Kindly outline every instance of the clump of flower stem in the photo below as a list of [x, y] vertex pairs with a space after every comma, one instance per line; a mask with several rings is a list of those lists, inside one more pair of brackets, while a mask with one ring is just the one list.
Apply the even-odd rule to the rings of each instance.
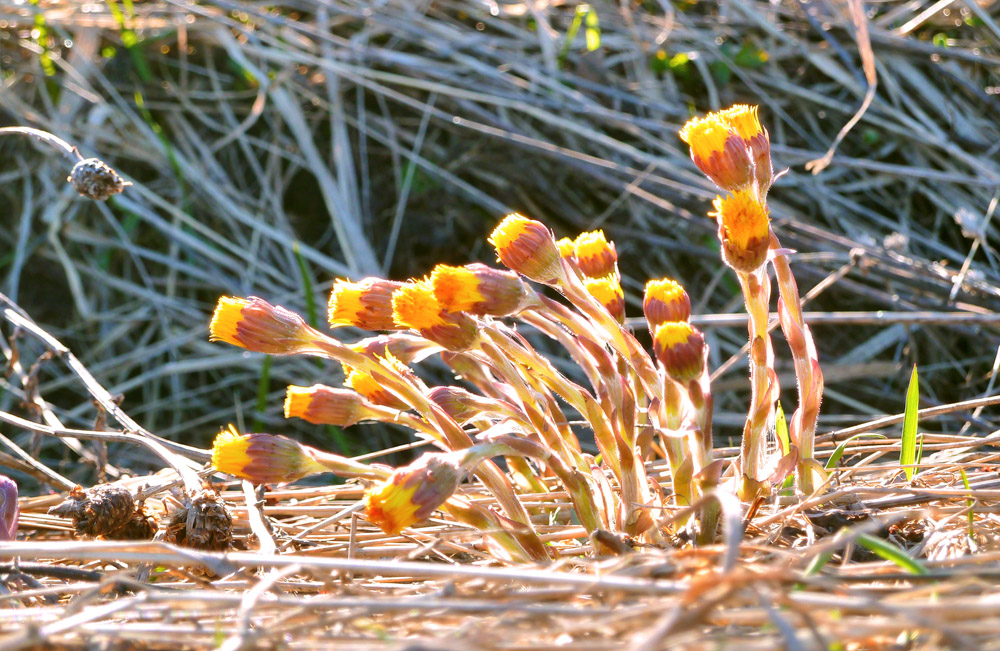
[[[615, 534], [648, 544], [661, 543], [681, 526], [690, 528], [701, 544], [714, 541], [720, 509], [704, 496], [719, 484], [722, 462], [713, 458], [711, 389], [705, 337], [690, 323], [691, 299], [680, 283], [668, 278], [649, 281], [643, 299], [644, 314], [654, 343], [650, 351], [627, 328], [616, 246], [600, 230], [557, 241], [546, 225], [516, 213], [506, 216], [488, 238], [508, 272], [477, 263], [461, 267], [437, 265], [427, 277], [400, 282], [372, 278], [335, 282], [329, 301], [329, 324], [384, 332], [349, 344], [311, 327], [297, 314], [259, 298], [221, 298], [211, 322], [211, 338], [258, 352], [279, 355], [312, 355], [340, 361], [347, 377], [344, 389], [321, 385], [288, 387], [286, 417], [345, 427], [364, 420], [402, 424], [438, 448], [404, 467], [371, 466], [304, 446], [284, 437], [224, 430], [212, 455], [216, 469], [259, 483], [283, 483], [323, 471], [373, 481], [365, 497], [365, 517], [392, 536], [442, 510], [458, 521], [481, 531], [492, 549], [514, 562], [545, 560], [555, 553], [542, 540], [519, 495], [563, 492], [572, 506], [571, 520], [591, 535]], [[769, 282], [764, 266], [770, 258], [779, 278], [781, 323], [793, 348], [803, 401], [791, 424], [802, 490], [812, 490], [812, 440], [822, 383], [808, 326], [803, 325], [793, 278], [770, 227], [765, 199], [772, 177], [767, 137], [752, 108], [738, 107], [694, 121], [682, 133], [698, 166], [730, 193], [715, 205], [724, 260], [737, 273], [750, 314], [752, 399], [735, 486], [749, 500], [768, 488], [762, 467], [764, 435], [777, 393], [772, 347], [767, 333]], [[427, 386], [411, 366], [435, 354], [461, 378], [462, 386]], [[552, 340], [566, 351], [579, 370], [569, 374], [536, 348], [528, 331]], [[646, 461], [659, 452], [670, 466], [670, 491], [646, 476]], [[492, 499], [471, 501], [461, 496], [460, 484], [469, 475], [479, 482]], [[663, 512], [680, 507], [682, 514], [666, 518]]]

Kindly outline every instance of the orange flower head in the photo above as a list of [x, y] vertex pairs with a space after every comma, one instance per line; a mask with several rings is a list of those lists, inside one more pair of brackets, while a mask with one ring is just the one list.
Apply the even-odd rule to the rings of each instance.
[[455, 492], [463, 472], [454, 454], [428, 453], [407, 466], [400, 467], [385, 481], [369, 489], [364, 498], [366, 518], [381, 528], [386, 534], [395, 535], [407, 527], [426, 519]]
[[686, 383], [701, 376], [705, 362], [705, 347], [703, 334], [688, 322], [663, 322], [656, 327], [654, 334], [654, 352], [669, 377], [680, 383]]
[[725, 262], [735, 270], [749, 273], [759, 268], [766, 260], [770, 239], [770, 230], [768, 210], [752, 191], [739, 191], [725, 198], [717, 197], [714, 202], [715, 212], [709, 214], [718, 220], [718, 232]]
[[399, 325], [415, 329], [426, 339], [454, 352], [461, 352], [473, 346], [478, 339], [478, 329], [475, 320], [465, 314], [458, 312], [446, 312], [436, 298], [432, 283], [428, 279], [405, 283], [393, 293], [392, 299], [394, 318]]
[[488, 240], [495, 247], [500, 261], [509, 268], [535, 281], [552, 285], [562, 277], [561, 256], [551, 231], [542, 223], [525, 217], [517, 213], [512, 213], [504, 218], [494, 230]]
[[450, 312], [467, 312], [481, 316], [505, 316], [519, 311], [528, 297], [528, 289], [516, 273], [494, 269], [479, 263], [475, 263], [460, 267], [438, 265], [431, 274], [431, 281], [435, 297], [444, 310]]
[[312, 455], [311, 449], [287, 437], [268, 434], [239, 434], [231, 424], [227, 429], [223, 429], [214, 441], [212, 453], [212, 466], [217, 470], [259, 484], [269, 484], [291, 482], [306, 476], [327, 471]]
[[408, 410], [406, 403], [384, 388], [378, 380], [368, 373], [351, 369], [345, 379], [345, 385], [375, 404], [398, 410]]
[[583, 280], [586, 290], [605, 307], [608, 311], [620, 323], [624, 323], [625, 317], [625, 309], [624, 294], [620, 282], [615, 274], [609, 274], [600, 278], [593, 278], [587, 277]]
[[376, 278], [366, 278], [359, 282], [353, 282], [339, 279], [334, 283], [330, 296], [328, 307], [328, 319], [331, 327], [352, 326], [367, 330], [394, 330], [399, 329], [393, 318], [391, 299], [393, 293], [402, 283]]
[[603, 230], [581, 233], [574, 242], [574, 252], [578, 266], [585, 276], [596, 278], [604, 277], [610, 274], [617, 274], [617, 264], [618, 256], [614, 243], [606, 240]]
[[720, 118], [734, 130], [746, 141], [750, 140], [763, 132], [758, 116], [758, 107], [744, 104], [738, 104], [719, 112]]
[[291, 385], [287, 387], [284, 413], [286, 418], [299, 418], [314, 424], [323, 424], [347, 427], [363, 420], [376, 418], [374, 411], [357, 392], [346, 389], [340, 389], [318, 384], [308, 387]]
[[669, 321], [688, 321], [691, 313], [691, 303], [688, 294], [680, 284], [670, 278], [665, 278], [657, 280], [650, 280], [645, 287], [643, 309], [651, 333], [659, 324]]
[[686, 123], [680, 132], [680, 138], [690, 146], [691, 157], [697, 167], [722, 189], [732, 191], [747, 187], [753, 180], [753, 165], [749, 150], [737, 131], [729, 126], [719, 113], [711, 113], [702, 118], [694, 118]]
[[210, 341], [223, 341], [252, 351], [276, 355], [293, 354], [310, 351], [313, 339], [322, 335], [309, 327], [301, 316], [282, 307], [272, 305], [258, 297], [242, 298], [223, 296], [219, 300], [210, 323]]

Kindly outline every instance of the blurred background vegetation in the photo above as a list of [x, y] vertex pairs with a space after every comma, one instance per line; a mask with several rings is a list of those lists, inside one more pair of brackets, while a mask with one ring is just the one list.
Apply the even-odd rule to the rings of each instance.
[[[990, 0], [871, 2], [864, 4], [862, 31], [842, 0], [668, 2], [355, 1], [22, 0], [0, 4], [0, 124], [46, 128], [112, 165], [135, 185], [104, 204], [81, 199], [64, 181], [69, 164], [26, 139], [0, 138], [0, 288], [76, 352], [133, 417], [158, 434], [202, 446], [228, 421], [275, 432], [296, 432], [312, 443], [353, 455], [407, 441], [404, 433], [361, 426], [342, 433], [283, 421], [281, 410], [285, 384], [340, 383], [340, 366], [254, 355], [207, 341], [207, 321], [219, 294], [258, 295], [324, 322], [326, 294], [333, 278], [378, 275], [399, 279], [425, 274], [437, 263], [493, 262], [485, 237], [504, 213], [515, 210], [548, 223], [559, 237], [601, 227], [617, 243], [630, 316], [638, 316], [646, 279], [671, 275], [688, 287], [698, 315], [724, 315], [704, 326], [717, 368], [747, 341], [739, 289], [720, 262], [709, 209], [712, 187], [692, 165], [676, 131], [690, 116], [737, 102], [760, 104], [777, 168], [789, 168], [770, 196], [776, 232], [796, 254], [793, 264], [803, 291], [824, 282], [808, 311], [861, 311], [851, 323], [827, 314], [813, 320], [828, 385], [821, 431], [901, 410], [909, 367], [918, 363], [925, 407], [991, 393], [997, 356], [1000, 285], [993, 221], [1000, 182], [1000, 3]], [[94, 427], [95, 408], [58, 361], [42, 361], [27, 380], [10, 372], [0, 380], [0, 408], [18, 410], [33, 380], [66, 426]], [[749, 393], [741, 358], [715, 380], [720, 444], [739, 432]], [[61, 445], [0, 426], [2, 432], [71, 477], [85, 483], [95, 473]], [[830, 166], [815, 176], [804, 165], [822, 156], [861, 106], [870, 84], [862, 61], [870, 43], [877, 83], [871, 104], [839, 144]], [[950, 431], [991, 432], [994, 417], [988, 412], [932, 424]], [[779, 330], [776, 339], [786, 406], [794, 404], [794, 378]], [[14, 339], [22, 364], [30, 368], [42, 351], [29, 339]], [[118, 467], [143, 467], [143, 453], [122, 448]], [[339, 331], [349, 341], [362, 333]]]

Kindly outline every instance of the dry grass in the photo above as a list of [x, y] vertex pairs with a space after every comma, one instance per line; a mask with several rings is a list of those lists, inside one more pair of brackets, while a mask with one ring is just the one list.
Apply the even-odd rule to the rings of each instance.
[[[0, 141], [0, 288], [68, 346], [147, 431], [200, 446], [223, 424], [241, 417], [274, 431], [290, 431], [276, 407], [284, 385], [317, 375], [313, 363], [291, 358], [273, 366], [258, 403], [262, 359], [207, 343], [206, 317], [219, 293], [257, 294], [305, 312], [309, 296], [320, 305], [332, 278], [377, 273], [399, 278], [425, 273], [435, 263], [486, 259], [482, 235], [510, 208], [545, 220], [562, 235], [600, 226], [618, 243], [626, 291], [634, 302], [646, 278], [672, 274], [690, 290], [712, 349], [720, 443], [745, 419], [744, 324], [738, 289], [724, 275], [705, 212], [712, 193], [675, 135], [689, 114], [741, 101], [761, 104], [778, 166], [790, 167], [769, 200], [804, 291], [829, 386], [819, 429], [828, 433], [901, 410], [909, 365], [919, 363], [926, 407], [992, 396], [997, 362], [1000, 271], [990, 239], [997, 201], [1000, 34], [996, 2], [873, 2], [868, 24], [878, 77], [877, 93], [824, 172], [814, 176], [803, 165], [821, 156], [861, 104], [867, 87], [849, 13], [838, 2], [600, 3], [601, 49], [586, 54], [581, 34], [561, 63], [559, 54], [576, 5], [460, 2], [326, 2], [324, 10], [271, 12], [268, 2], [139, 2], [121, 26], [107, 5], [43, 0], [36, 5], [0, 5], [0, 122], [46, 128], [113, 163], [135, 186], [106, 205], [80, 201], [63, 182], [65, 163], [9, 138]], [[0, 625], [21, 646], [101, 640], [158, 646], [348, 645], [640, 648], [741, 646], [802, 648], [995, 646], [997, 583], [996, 510], [1000, 495], [991, 447], [997, 420], [986, 402], [924, 419], [924, 465], [911, 486], [898, 468], [898, 424], [883, 425], [890, 440], [852, 441], [830, 492], [804, 502], [784, 497], [749, 514], [744, 534], [726, 541], [740, 562], [727, 566], [727, 547], [648, 549], [614, 558], [592, 559], [589, 541], [557, 517], [538, 524], [564, 558], [547, 568], [498, 568], [475, 534], [443, 518], [389, 539], [349, 511], [361, 495], [359, 486], [295, 487], [269, 493], [262, 511], [280, 555], [267, 553], [268, 535], [252, 535], [243, 490], [233, 485], [222, 494], [235, 509], [237, 553], [216, 556], [160, 544], [72, 540], [65, 521], [44, 514], [59, 498], [45, 495], [22, 499], [22, 542], [0, 548], [22, 566], [7, 573]], [[11, 372], [0, 380], [0, 413], [29, 415], [50, 429], [3, 422], [4, 463], [24, 486], [68, 487], [127, 476], [131, 487], [169, 485], [177, 476], [134, 439], [95, 443], [54, 433], [118, 426], [108, 400], [95, 412], [94, 391], [29, 333], [17, 335], [8, 317], [0, 346]], [[861, 531], [889, 540], [920, 560], [928, 573], [918, 576], [866, 552], [854, 540]], [[341, 435], [336, 444], [378, 450], [405, 439], [382, 431], [363, 443]], [[177, 507], [167, 488], [150, 491], [149, 512], [161, 516]], [[823, 551], [834, 555], [817, 575], [805, 571]], [[332, 448], [329, 438], [303, 428], [301, 434]], [[170, 448], [202, 462], [197, 450]], [[30, 32], [42, 16], [46, 34]]]

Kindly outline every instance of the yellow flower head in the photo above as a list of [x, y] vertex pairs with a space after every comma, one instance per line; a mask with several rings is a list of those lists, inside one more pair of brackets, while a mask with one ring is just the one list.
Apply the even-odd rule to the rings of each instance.
[[554, 283], [562, 276], [561, 255], [551, 232], [540, 222], [529, 219], [517, 213], [512, 213], [504, 218], [494, 230], [488, 240], [495, 247], [500, 261], [509, 268], [535, 281], [548, 284]]
[[291, 482], [311, 474], [323, 472], [328, 470], [312, 456], [310, 449], [287, 437], [265, 434], [239, 434], [231, 424], [227, 429], [223, 429], [213, 442], [212, 465], [216, 470], [259, 484]]
[[686, 123], [680, 132], [681, 139], [690, 146], [691, 157], [699, 169], [721, 188], [731, 191], [747, 187], [753, 180], [753, 165], [748, 147], [736, 130], [732, 127], [717, 113], [711, 113], [701, 118], [694, 118]]
[[340, 389], [318, 384], [308, 387], [291, 385], [287, 387], [284, 413], [286, 418], [300, 418], [314, 424], [325, 424], [346, 427], [363, 420], [378, 416], [357, 392], [345, 389]]
[[763, 129], [758, 118], [758, 107], [744, 104], [737, 104], [719, 113], [721, 118], [729, 127], [737, 132], [745, 141], [749, 141], [762, 133]]
[[654, 352], [669, 376], [678, 382], [685, 383], [698, 378], [704, 370], [704, 338], [701, 332], [686, 322], [664, 322], [657, 326], [654, 333]]
[[328, 306], [328, 319], [331, 327], [352, 326], [367, 330], [394, 330], [398, 328], [393, 318], [391, 299], [393, 293], [402, 283], [376, 278], [366, 278], [359, 282], [353, 282], [337, 279], [332, 289]]
[[219, 300], [210, 323], [210, 341], [223, 341], [252, 351], [278, 355], [300, 353], [310, 349], [310, 342], [319, 334], [307, 325], [302, 317], [282, 307], [272, 305], [257, 297], [247, 299], [223, 296]]
[[434, 295], [444, 310], [450, 312], [466, 311], [476, 315], [505, 316], [519, 310], [527, 296], [527, 289], [516, 273], [498, 270], [479, 263], [475, 263], [462, 267], [439, 265], [432, 271], [431, 279]]
[[765, 263], [770, 239], [770, 228], [767, 208], [752, 191], [739, 191], [725, 198], [717, 197], [714, 202], [715, 212], [709, 214], [717, 219], [719, 227], [718, 233], [723, 246], [723, 256], [728, 265], [739, 271], [750, 272], [755, 270]]
[[606, 308], [610, 314], [616, 318], [620, 323], [624, 323], [625, 313], [624, 293], [616, 275], [610, 274], [600, 278], [584, 278], [585, 289]]
[[454, 455], [430, 453], [424, 455], [409, 465], [397, 469], [387, 480], [369, 489], [365, 496], [365, 517], [389, 535], [394, 535], [411, 525], [426, 519], [454, 493], [463, 472]]
[[435, 296], [431, 283], [427, 280], [412, 280], [399, 287], [392, 295], [393, 318], [397, 324], [420, 331], [447, 323], [442, 314], [442, 309]]
[[573, 239], [566, 237], [560, 239], [556, 242], [561, 258], [575, 258], [575, 243]]
[[645, 287], [643, 309], [651, 332], [655, 331], [656, 326], [666, 321], [689, 321], [691, 309], [690, 298], [682, 286], [674, 280], [667, 278], [657, 280], [650, 280]]
[[433, 286], [430, 279], [407, 282], [393, 293], [392, 300], [394, 319], [400, 325], [418, 330], [423, 337], [453, 352], [462, 352], [475, 344], [478, 336], [478, 329], [475, 320], [463, 313], [445, 312], [435, 296]]
[[407, 410], [407, 405], [392, 393], [386, 390], [380, 382], [371, 375], [362, 371], [351, 370], [345, 379], [345, 386], [349, 387], [375, 404], [398, 410]]
[[574, 242], [574, 252], [578, 266], [585, 276], [597, 278], [617, 273], [617, 264], [618, 256], [614, 243], [608, 241], [605, 237], [603, 230], [581, 233]]

